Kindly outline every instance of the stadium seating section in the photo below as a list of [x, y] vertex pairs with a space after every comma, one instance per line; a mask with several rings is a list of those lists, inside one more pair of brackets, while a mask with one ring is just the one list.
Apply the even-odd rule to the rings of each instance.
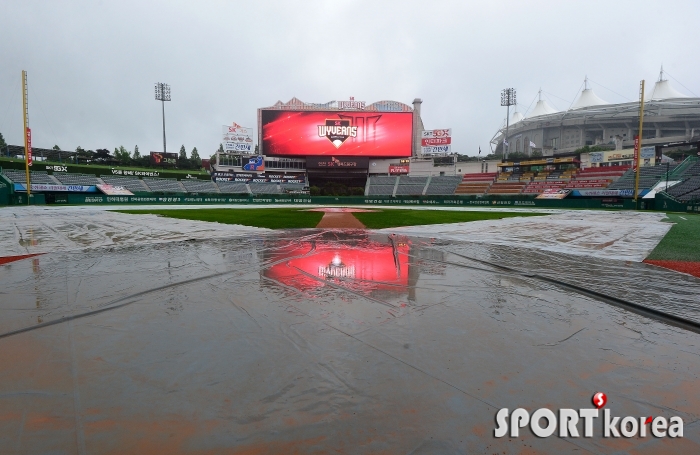
[[454, 176], [433, 176], [429, 177], [403, 176], [396, 177], [390, 176], [371, 176], [369, 179], [369, 185], [367, 195], [372, 196], [409, 196], [432, 195], [453, 195], [457, 186], [461, 181], [462, 177], [458, 175]]
[[283, 193], [283, 192], [276, 183], [254, 183], [250, 182], [249, 185], [252, 194], [279, 194]]
[[461, 181], [457, 186], [455, 190], [455, 194], [463, 194], [467, 195], [472, 194], [485, 194], [496, 179], [498, 175], [497, 173], [477, 173], [475, 174], [464, 174]]
[[[576, 168], [527, 172], [476, 173], [463, 175], [422, 177], [410, 176], [369, 176], [366, 195], [373, 196], [468, 195], [513, 195], [518, 194], [535, 195], [551, 189], [613, 189], [628, 190], [634, 188], [635, 175], [629, 166], [590, 167], [582, 170]], [[51, 175], [44, 171], [32, 171], [30, 175], [32, 183], [94, 186], [101, 183], [123, 187], [133, 192], [209, 194], [213, 193], [262, 195], [304, 191], [308, 184], [215, 181], [188, 179], [179, 181], [174, 179], [107, 175], [100, 177], [83, 174], [55, 173]], [[665, 177], [667, 172], [679, 183], [669, 188], [667, 194], [681, 201], [700, 199], [700, 160], [692, 157], [680, 165], [641, 167], [639, 186], [642, 190], [651, 188]], [[26, 183], [25, 171], [9, 169], [1, 171], [9, 180], [16, 183]]]
[[369, 184], [368, 195], [372, 196], [376, 195], [387, 196], [391, 196], [396, 185], [397, 177], [383, 176], [371, 176], [369, 179]]
[[151, 192], [174, 193], [181, 193], [186, 191], [184, 187], [177, 180], [169, 179], [151, 178], [143, 179], [144, 182], [148, 187]]
[[462, 176], [435, 176], [431, 178], [425, 191], [425, 195], [453, 195], [462, 180]]
[[[50, 176], [44, 171], [31, 171], [30, 176], [31, 182], [37, 184], [61, 184]], [[26, 175], [25, 171], [11, 170], [4, 170], [2, 173], [12, 181], [16, 183], [26, 183]]]
[[218, 193], [219, 189], [213, 181], [199, 180], [193, 180], [182, 180], [181, 183], [189, 193]]
[[54, 173], [53, 177], [58, 180], [60, 184], [67, 185], [75, 185], [92, 186], [103, 183], [103, 181], [93, 175], [80, 174], [58, 173]]
[[145, 192], [149, 191], [148, 187], [146, 186], [144, 182], [136, 177], [105, 176], [101, 177], [105, 184], [116, 186], [120, 186], [134, 193], [139, 192]]
[[[700, 199], [700, 160], [694, 159], [692, 163], [689, 159], [688, 165], [684, 170], [680, 170], [680, 175], [674, 176], [673, 180], [681, 180], [681, 182], [670, 187], [666, 192], [666, 193], [682, 202]], [[665, 177], [662, 174], [662, 179]]]
[[417, 177], [401, 176], [398, 181], [398, 185], [396, 189], [396, 195], [422, 195], [426, 185], [428, 181], [428, 177]]
[[250, 192], [246, 184], [247, 183], [239, 182], [220, 181], [216, 183], [221, 193], [232, 194], [249, 194]]
[[[666, 175], [667, 170], [667, 166], [649, 166], [649, 167], [640, 167], [639, 184], [639, 188], [640, 190], [653, 188], [652, 187], [657, 183]], [[635, 174], [632, 169], [629, 169], [616, 181], [609, 186], [608, 189], [634, 189], [635, 185]], [[676, 164], [668, 166], [669, 171], [674, 171]]]
[[[282, 194], [288, 192], [301, 192], [308, 186], [303, 184], [260, 182], [251, 183], [223, 181], [216, 182], [208, 180], [188, 179], [179, 181], [174, 179], [146, 177], [142, 179], [137, 177], [112, 175], [97, 177], [92, 175], [59, 173], [49, 175], [44, 171], [31, 171], [30, 176], [32, 183], [60, 185], [75, 185], [92, 186], [100, 184], [106, 184], [125, 188], [134, 193], [171, 193], [210, 194], [214, 193], [237, 194]], [[17, 170], [3, 170], [2, 173], [11, 181], [15, 183], [26, 183], [25, 171]], [[423, 187], [425, 184], [425, 178], [423, 178]], [[393, 183], [390, 188], [393, 190]]]

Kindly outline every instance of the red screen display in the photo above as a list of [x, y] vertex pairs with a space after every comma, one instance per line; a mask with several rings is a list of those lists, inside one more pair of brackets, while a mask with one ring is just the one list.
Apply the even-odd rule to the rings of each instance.
[[302, 111], [284, 111], [262, 110], [261, 117], [263, 154], [274, 156], [325, 156], [407, 157], [411, 155], [412, 131], [412, 120], [413, 116], [412, 112]]

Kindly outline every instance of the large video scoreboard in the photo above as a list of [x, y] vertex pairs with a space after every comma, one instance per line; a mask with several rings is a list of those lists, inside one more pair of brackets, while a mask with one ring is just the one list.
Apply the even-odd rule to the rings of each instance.
[[262, 153], [268, 156], [337, 156], [360, 157], [411, 157], [413, 116], [412, 112], [350, 111], [270, 110], [262, 109], [261, 114], [261, 135]]

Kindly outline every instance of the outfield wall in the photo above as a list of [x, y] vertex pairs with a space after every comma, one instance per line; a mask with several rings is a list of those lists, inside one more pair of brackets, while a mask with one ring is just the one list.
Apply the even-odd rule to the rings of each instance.
[[[195, 204], [199, 205], [216, 204], [246, 205], [251, 204], [261, 205], [268, 204], [349, 205], [390, 205], [403, 207], [418, 206], [483, 207], [505, 207], [522, 208], [527, 207], [552, 208], [632, 210], [636, 208], [633, 199], [589, 199], [581, 198], [549, 199], [536, 199], [531, 196], [487, 196], [483, 197], [467, 196], [409, 196], [385, 197], [351, 196], [347, 197], [292, 195], [230, 195], [218, 194], [204, 195], [184, 194], [158, 195], [151, 193], [142, 193], [131, 196], [109, 196], [97, 193], [54, 193], [49, 196], [51, 205], [132, 205], [146, 204], [150, 205]], [[663, 211], [700, 213], [700, 202], [690, 203], [681, 203], [660, 193], [653, 199], [639, 200], [639, 209], [644, 210], [654, 209]], [[26, 193], [12, 193], [9, 188], [0, 186], [0, 205], [27, 205]], [[32, 193], [32, 205], [46, 204], [46, 195], [42, 193]]]
[[674, 199], [664, 193], [656, 193], [654, 202], [655, 202], [654, 208], [658, 210], [674, 212], [685, 212], [700, 213], [700, 201], [688, 202], [681, 202]]
[[[186, 204], [228, 204], [235, 205], [258, 204], [298, 204], [321, 205], [390, 205], [406, 207], [415, 206], [510, 207], [572, 208], [603, 209], [634, 209], [634, 201], [622, 198], [616, 202], [604, 202], [599, 199], [569, 199], [557, 200], [537, 199], [530, 197], [486, 197], [482, 198], [450, 196], [393, 197], [343, 197], [296, 195], [264, 195], [260, 196], [244, 195], [192, 195], [188, 194], [156, 195], [149, 193], [138, 194], [131, 196], [110, 196], [99, 194], [55, 193], [55, 204], [85, 205], [140, 204], [157, 205]], [[16, 192], [13, 203], [26, 205], [26, 195]], [[17, 198], [23, 198], [22, 202]]]

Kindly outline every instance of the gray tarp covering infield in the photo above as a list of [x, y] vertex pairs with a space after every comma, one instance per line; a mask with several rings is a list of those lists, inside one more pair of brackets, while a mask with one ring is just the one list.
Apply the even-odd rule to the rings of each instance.
[[[609, 453], [694, 453], [700, 449], [700, 336], [539, 280], [506, 273], [466, 258], [475, 258], [564, 280], [698, 320], [699, 279], [638, 263], [504, 246], [373, 233], [308, 230], [273, 233], [252, 230], [243, 236], [58, 251], [0, 267], [0, 333], [64, 321], [0, 339], [0, 453], [392, 453]], [[614, 416], [681, 416], [685, 423], [683, 439], [632, 438], [602, 439], [602, 418], [595, 422], [595, 438], [538, 439], [525, 429], [518, 438], [492, 438], [498, 408], [588, 408], [595, 391], [604, 391]], [[109, 309], [88, 317], [69, 318], [102, 309]]]

